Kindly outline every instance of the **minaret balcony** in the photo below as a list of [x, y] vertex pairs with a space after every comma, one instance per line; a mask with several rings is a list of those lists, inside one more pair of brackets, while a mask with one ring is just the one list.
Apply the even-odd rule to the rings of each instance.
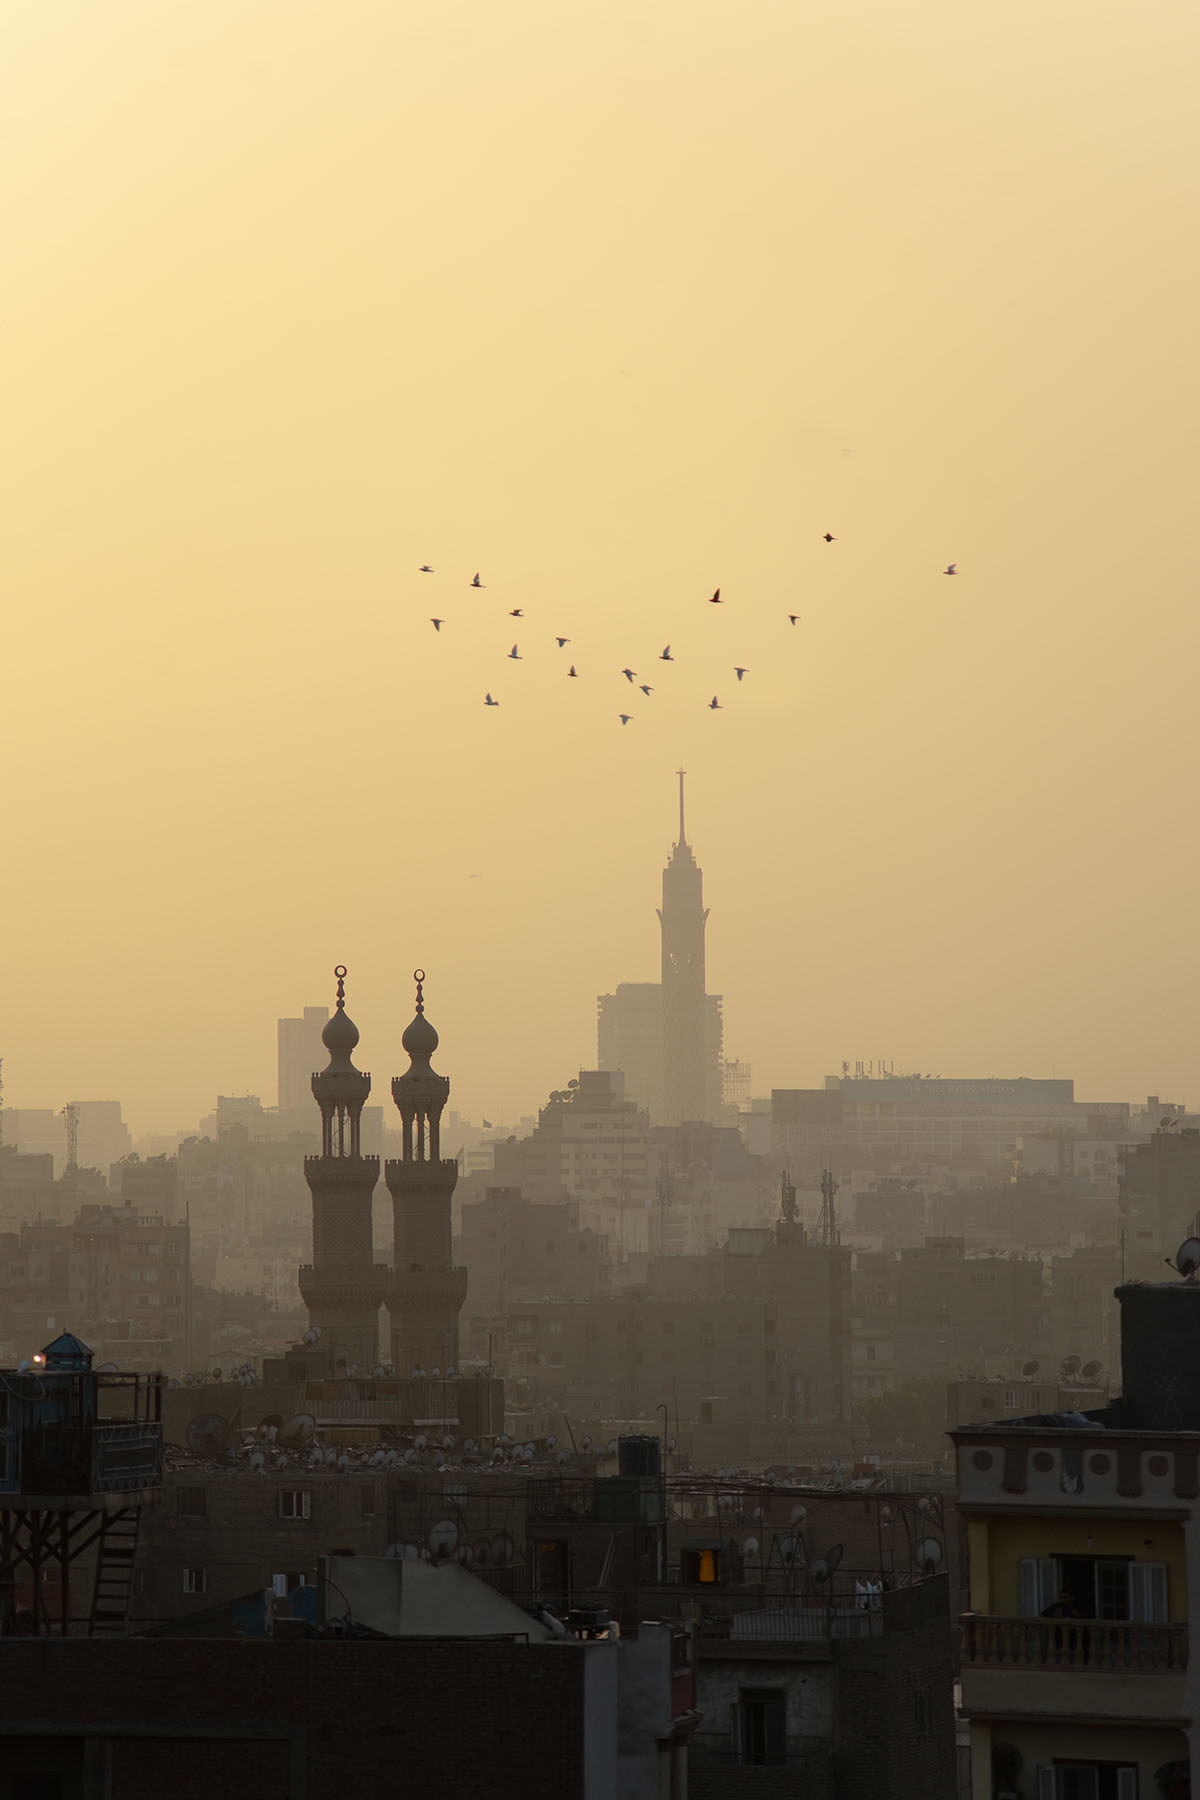
[[438, 1269], [419, 1269], [392, 1273], [387, 1298], [389, 1310], [402, 1313], [406, 1311], [429, 1311], [441, 1308], [458, 1311], [464, 1303], [468, 1285], [468, 1271], [464, 1268], [447, 1268]]
[[392, 1279], [391, 1267], [383, 1262], [369, 1267], [336, 1266], [319, 1268], [311, 1264], [300, 1264], [298, 1275], [301, 1297], [309, 1308], [317, 1306], [335, 1310], [352, 1310], [369, 1307], [377, 1310], [386, 1298]]
[[318, 1155], [304, 1156], [305, 1179], [311, 1183], [314, 1176], [321, 1185], [343, 1184], [361, 1187], [367, 1180], [378, 1183], [380, 1163], [378, 1156]]

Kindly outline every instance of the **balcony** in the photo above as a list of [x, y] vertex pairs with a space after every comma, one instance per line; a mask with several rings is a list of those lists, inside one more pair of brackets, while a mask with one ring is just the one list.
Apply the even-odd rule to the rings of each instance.
[[1186, 1670], [1188, 1657], [1187, 1625], [1122, 1621], [1073, 1621], [999, 1617], [969, 1614], [964, 1617], [963, 1668], [1010, 1668], [1042, 1671], [1067, 1670], [1145, 1671], [1152, 1673]]
[[1187, 1625], [1125, 1621], [1059, 1620], [971, 1615], [964, 1616], [961, 1668], [964, 1713], [975, 1718], [1065, 1719], [1180, 1725], [1185, 1720], [1188, 1649]]

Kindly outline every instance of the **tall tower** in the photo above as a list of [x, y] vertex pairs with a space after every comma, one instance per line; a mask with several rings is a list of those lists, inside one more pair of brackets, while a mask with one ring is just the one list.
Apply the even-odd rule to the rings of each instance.
[[467, 1290], [467, 1270], [452, 1266], [451, 1198], [457, 1181], [457, 1161], [440, 1156], [440, 1120], [449, 1095], [450, 1081], [433, 1071], [430, 1059], [440, 1043], [437, 1031], [424, 1016], [423, 969], [413, 974], [417, 985], [415, 1017], [403, 1034], [402, 1045], [410, 1057], [410, 1070], [392, 1081], [392, 1094], [402, 1119], [402, 1158], [385, 1163], [385, 1177], [394, 1208], [394, 1272], [387, 1302], [391, 1316], [391, 1358], [398, 1374], [408, 1376], [415, 1369], [447, 1371], [459, 1367], [459, 1316]]
[[370, 1374], [378, 1362], [378, 1313], [386, 1294], [388, 1269], [374, 1262], [371, 1199], [379, 1178], [379, 1158], [361, 1155], [361, 1114], [371, 1088], [370, 1075], [356, 1070], [350, 1056], [359, 1041], [359, 1031], [344, 1010], [345, 965], [337, 966], [337, 1008], [320, 1035], [331, 1056], [327, 1068], [311, 1076], [311, 1087], [322, 1116], [322, 1154], [304, 1158], [304, 1172], [313, 1200], [313, 1263], [300, 1267], [299, 1286], [313, 1325], [322, 1331], [322, 1348], [330, 1353], [337, 1373]]
[[680, 835], [662, 877], [663, 904], [658, 913], [662, 942], [662, 980], [664, 1091], [664, 1122], [674, 1125], [710, 1119], [712, 1098], [707, 1066], [711, 1060], [705, 984], [705, 929], [708, 913], [703, 905], [702, 875], [685, 835], [684, 802], [684, 774], [679, 770]]

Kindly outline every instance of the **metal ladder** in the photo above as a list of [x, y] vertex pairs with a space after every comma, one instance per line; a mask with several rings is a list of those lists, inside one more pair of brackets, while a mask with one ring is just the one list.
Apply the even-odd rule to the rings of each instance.
[[140, 1519], [140, 1508], [131, 1508], [110, 1515], [105, 1521], [98, 1538], [92, 1603], [87, 1636], [122, 1635], [126, 1630], [133, 1584]]

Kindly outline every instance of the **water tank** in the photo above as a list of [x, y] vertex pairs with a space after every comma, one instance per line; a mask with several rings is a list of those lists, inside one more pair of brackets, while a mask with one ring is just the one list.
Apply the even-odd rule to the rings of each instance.
[[661, 1445], [658, 1436], [640, 1435], [631, 1435], [618, 1438], [618, 1469], [621, 1476], [658, 1477], [661, 1472]]

